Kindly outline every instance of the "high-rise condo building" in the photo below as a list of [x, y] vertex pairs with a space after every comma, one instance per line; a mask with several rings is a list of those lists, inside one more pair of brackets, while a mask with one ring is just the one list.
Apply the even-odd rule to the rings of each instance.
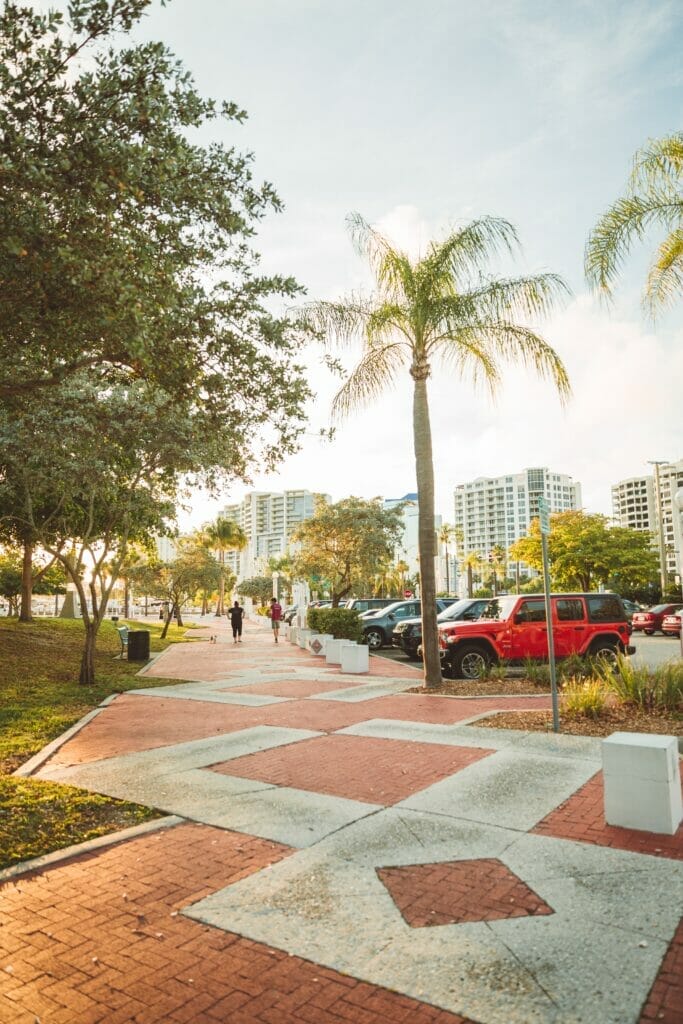
[[248, 539], [247, 547], [242, 552], [227, 552], [226, 563], [235, 573], [238, 580], [262, 574], [267, 571], [268, 558], [281, 557], [287, 552], [292, 533], [299, 524], [314, 514], [314, 494], [307, 490], [286, 490], [282, 492], [248, 492], [240, 503], [225, 506], [220, 515], [237, 523], [244, 531]]

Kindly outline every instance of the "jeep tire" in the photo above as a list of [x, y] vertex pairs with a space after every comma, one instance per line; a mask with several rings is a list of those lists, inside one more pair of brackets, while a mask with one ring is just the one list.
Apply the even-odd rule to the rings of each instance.
[[605, 639], [594, 641], [589, 650], [589, 657], [607, 664], [615, 664], [617, 657], [620, 652], [620, 648], [617, 641]]
[[453, 677], [471, 680], [479, 679], [487, 673], [493, 661], [491, 653], [483, 647], [475, 643], [463, 643], [458, 645], [457, 650], [451, 654], [451, 664]]
[[365, 631], [365, 640], [371, 650], [377, 650], [384, 646], [385, 642], [384, 632], [379, 628], [370, 628]]

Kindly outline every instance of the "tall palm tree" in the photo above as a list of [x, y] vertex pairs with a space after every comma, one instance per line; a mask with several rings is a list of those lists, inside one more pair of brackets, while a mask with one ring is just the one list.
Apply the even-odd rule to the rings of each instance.
[[476, 551], [469, 551], [463, 558], [461, 563], [466, 570], [467, 576], [467, 597], [473, 598], [474, 580], [474, 575], [480, 576], [484, 563], [480, 553]]
[[431, 242], [425, 255], [414, 260], [391, 244], [355, 213], [349, 223], [358, 252], [368, 258], [376, 283], [376, 291], [368, 296], [352, 295], [337, 302], [318, 302], [307, 306], [307, 319], [311, 328], [329, 340], [343, 343], [360, 339], [363, 347], [360, 360], [334, 399], [333, 412], [341, 416], [370, 401], [393, 383], [400, 370], [407, 369], [413, 381], [413, 430], [419, 517], [418, 534], [425, 685], [432, 688], [441, 682], [436, 615], [434, 501], [434, 479], [427, 381], [437, 356], [459, 376], [469, 368], [475, 378], [482, 375], [493, 392], [500, 379], [499, 360], [513, 358], [532, 364], [538, 372], [551, 378], [563, 396], [570, 391], [566, 370], [553, 348], [531, 328], [517, 321], [547, 312], [558, 294], [567, 290], [559, 277], [549, 274], [507, 279], [484, 278], [483, 269], [499, 250], [511, 252], [518, 242], [514, 228], [504, 220], [484, 217], [450, 234], [442, 243]]
[[228, 551], [242, 550], [248, 544], [248, 538], [240, 526], [233, 521], [219, 516], [215, 521], [204, 528], [205, 542], [210, 549], [218, 552], [218, 559], [221, 566], [221, 571], [219, 585], [219, 595], [215, 615], [220, 616], [224, 614], [226, 572], [225, 571], [225, 556]]
[[607, 210], [589, 236], [585, 260], [586, 275], [590, 284], [608, 295], [634, 240], [642, 241], [648, 229], [654, 226], [664, 228], [667, 233], [657, 250], [650, 267], [643, 300], [653, 314], [683, 293], [683, 132], [677, 132], [659, 139], [651, 140], [635, 155], [633, 169], [627, 192]]
[[449, 543], [454, 537], [455, 527], [445, 522], [439, 529], [438, 534], [438, 539], [440, 543], [444, 545], [445, 549], [446, 577], [446, 596], [449, 596], [450, 592], [449, 563]]

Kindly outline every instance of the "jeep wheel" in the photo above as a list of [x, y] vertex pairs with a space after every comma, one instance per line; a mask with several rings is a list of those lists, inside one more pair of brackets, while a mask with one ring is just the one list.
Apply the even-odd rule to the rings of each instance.
[[371, 651], [372, 650], [378, 650], [383, 646], [385, 641], [383, 632], [377, 628], [373, 628], [365, 631], [365, 639]]
[[452, 668], [454, 677], [475, 680], [485, 676], [492, 662], [492, 658], [488, 651], [481, 647], [474, 644], [462, 644], [454, 654], [452, 660]]
[[589, 654], [592, 658], [605, 664], [615, 665], [619, 652], [618, 644], [613, 641], [606, 640], [602, 641], [597, 641], [591, 648]]

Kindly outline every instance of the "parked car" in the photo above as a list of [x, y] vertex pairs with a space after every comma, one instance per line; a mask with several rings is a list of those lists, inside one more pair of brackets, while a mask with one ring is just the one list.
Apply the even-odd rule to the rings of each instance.
[[662, 621], [661, 627], [663, 635], [673, 637], [681, 635], [681, 623], [683, 616], [683, 612], [679, 610], [679, 612], [666, 615]]
[[[486, 673], [491, 665], [504, 661], [509, 664], [521, 663], [528, 659], [543, 661], [548, 657], [548, 636], [544, 597], [525, 595], [510, 595], [491, 600], [485, 616], [474, 622], [445, 623], [439, 626], [439, 642], [445, 673], [455, 678], [475, 679]], [[614, 660], [619, 653], [634, 654], [636, 649], [629, 644], [630, 627], [620, 596], [612, 594], [573, 593], [551, 595], [551, 603], [555, 657], [559, 659], [573, 655]]]
[[293, 605], [286, 607], [283, 611], [283, 621], [290, 625], [291, 625], [296, 615], [298, 609], [298, 605]]
[[634, 613], [632, 620], [632, 627], [634, 631], [638, 631], [642, 630], [646, 635], [653, 635], [656, 631], [661, 630], [664, 617], [677, 612], [681, 609], [681, 605], [674, 603], [656, 605], [646, 610]]
[[628, 618], [632, 623], [633, 615], [643, 610], [642, 606], [630, 600], [622, 598], [622, 602]]
[[[395, 626], [399, 621], [420, 616], [421, 608], [419, 600], [410, 600], [394, 602], [384, 608], [362, 614], [360, 618], [366, 641], [371, 650], [377, 650], [384, 646], [391, 646], [391, 637]], [[436, 599], [437, 613], [442, 611], [456, 600], [454, 599]]]
[[[401, 648], [410, 660], [419, 660], [418, 650], [421, 646], [422, 636], [422, 623], [420, 617], [406, 619], [400, 622], [393, 628], [392, 641], [393, 646]], [[484, 598], [474, 599], [468, 598], [456, 601], [437, 615], [437, 623], [441, 623], [453, 621], [474, 621], [482, 615], [490, 602], [491, 598]]]
[[378, 610], [386, 607], [391, 604], [396, 603], [396, 598], [351, 598], [344, 603], [343, 607], [349, 610], [353, 610], [359, 613], [364, 613], [368, 611]]

